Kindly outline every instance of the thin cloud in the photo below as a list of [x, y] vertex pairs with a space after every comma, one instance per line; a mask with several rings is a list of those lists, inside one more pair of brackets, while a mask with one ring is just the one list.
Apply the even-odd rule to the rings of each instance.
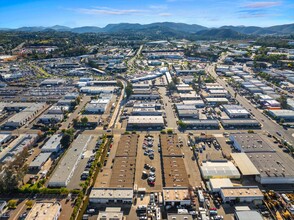
[[165, 17], [169, 17], [173, 15], [170, 13], [161, 13], [157, 15], [160, 15], [158, 16]]
[[279, 2], [253, 2], [246, 4], [243, 6], [244, 8], [255, 9], [269, 8], [277, 6], [280, 6], [282, 4], [279, 0]]
[[168, 8], [167, 5], [150, 5], [149, 8], [153, 10], [166, 10]]
[[95, 15], [103, 14], [106, 15], [124, 15], [140, 13], [144, 12], [143, 10], [133, 9], [125, 9], [127, 10], [121, 9], [117, 9], [102, 7], [98, 7], [94, 8], [82, 8], [72, 9], [78, 13], [82, 14]]

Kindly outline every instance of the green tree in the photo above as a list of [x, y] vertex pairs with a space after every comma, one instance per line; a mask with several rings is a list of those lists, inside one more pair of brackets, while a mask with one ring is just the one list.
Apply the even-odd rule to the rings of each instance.
[[81, 120], [82, 125], [85, 126], [86, 126], [88, 122], [88, 118], [86, 117], [82, 117]]
[[187, 124], [180, 120], [178, 123], [178, 125], [179, 125], [181, 129], [186, 129], [187, 128]]
[[126, 87], [125, 90], [127, 98], [128, 98], [132, 95], [133, 91], [133, 87], [131, 83], [128, 82]]
[[17, 203], [18, 201], [14, 199], [12, 199], [8, 201], [7, 206], [9, 209], [15, 209], [17, 205]]
[[287, 102], [287, 97], [285, 95], [281, 95], [279, 99], [278, 100], [280, 103], [282, 108], [286, 109], [288, 105]]

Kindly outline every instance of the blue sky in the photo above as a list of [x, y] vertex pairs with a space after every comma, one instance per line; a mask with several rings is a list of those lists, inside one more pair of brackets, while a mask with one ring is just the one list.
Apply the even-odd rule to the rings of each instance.
[[294, 0], [286, 0], [276, 1], [266, 0], [262, 1], [250, 0], [0, 0], [0, 27], [6, 27], [13, 28], [25, 26], [40, 26], [65, 25], [70, 27], [87, 26], [97, 26], [102, 27], [110, 23], [119, 23], [123, 22], [147, 24], [146, 23], [169, 21], [193, 24], [198, 24], [210, 27], [218, 27], [224, 25], [244, 25], [267, 26], [290, 23], [294, 23]]

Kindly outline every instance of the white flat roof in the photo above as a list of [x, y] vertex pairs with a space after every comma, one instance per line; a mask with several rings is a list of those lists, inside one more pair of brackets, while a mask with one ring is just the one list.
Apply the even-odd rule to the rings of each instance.
[[260, 174], [256, 167], [254, 165], [245, 153], [231, 153], [231, 155], [240, 171], [241, 171], [242, 175], [256, 175]]
[[229, 161], [225, 162], [213, 162], [207, 161], [209, 162], [202, 163], [201, 167], [201, 171], [204, 177], [209, 178], [214, 178], [212, 177], [218, 178], [222, 178], [222, 177], [226, 178], [230, 177], [235, 178], [240, 178], [240, 174], [238, 170], [234, 165], [233, 163]]
[[211, 179], [209, 180], [210, 184], [211, 185], [213, 189], [219, 189], [223, 187], [233, 187], [233, 185], [230, 179], [228, 178], [214, 178], [216, 179]]
[[93, 188], [91, 191], [90, 195], [90, 199], [132, 199], [133, 197], [133, 189], [129, 188], [118, 188], [120, 189], [114, 188]]

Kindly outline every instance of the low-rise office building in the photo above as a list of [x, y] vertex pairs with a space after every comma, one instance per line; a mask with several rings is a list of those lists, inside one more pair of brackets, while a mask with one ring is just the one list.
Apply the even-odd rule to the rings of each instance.
[[133, 198], [133, 189], [131, 188], [93, 188], [91, 191], [89, 198], [90, 202], [90, 203], [105, 204], [132, 204]]

